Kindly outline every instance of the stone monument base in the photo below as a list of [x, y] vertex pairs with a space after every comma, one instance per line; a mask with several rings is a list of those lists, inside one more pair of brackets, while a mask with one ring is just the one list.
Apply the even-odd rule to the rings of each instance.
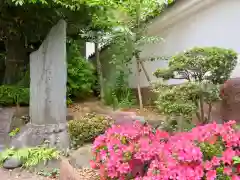
[[[10, 144], [10, 147], [18, 149], [19, 148], [34, 147], [42, 145], [45, 143], [47, 143], [49, 147], [54, 147], [58, 149], [60, 151], [67, 152], [70, 146], [70, 142], [68, 133], [67, 128], [67, 123], [54, 124], [42, 125], [38, 125], [29, 123], [23, 128], [21, 130], [17, 136], [13, 138]], [[18, 159], [10, 158], [4, 162], [3, 167], [9, 169], [17, 168], [17, 167], [21, 166], [22, 163]]]
[[10, 143], [10, 147], [17, 148], [29, 147], [33, 147], [38, 146], [46, 142], [49, 144], [49, 147], [55, 147], [60, 150], [65, 150], [63, 149], [69, 148], [69, 136], [67, 130], [67, 123], [54, 124], [42, 125], [38, 125], [29, 123], [23, 128], [17, 136], [13, 138], [12, 142]]

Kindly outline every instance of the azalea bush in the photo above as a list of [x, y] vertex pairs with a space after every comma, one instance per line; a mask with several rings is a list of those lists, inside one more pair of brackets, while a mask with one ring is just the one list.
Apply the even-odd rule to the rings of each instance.
[[214, 123], [196, 127], [188, 132], [183, 132], [170, 135], [166, 132], [158, 130], [154, 131], [150, 125], [143, 125], [137, 122], [133, 124], [123, 125], [115, 125], [108, 129], [104, 134], [97, 137], [94, 142], [93, 149], [94, 158], [91, 162], [92, 167], [99, 170], [102, 179], [137, 180], [224, 180], [240, 180], [240, 132], [235, 129], [235, 122], [233, 121], [221, 125]]

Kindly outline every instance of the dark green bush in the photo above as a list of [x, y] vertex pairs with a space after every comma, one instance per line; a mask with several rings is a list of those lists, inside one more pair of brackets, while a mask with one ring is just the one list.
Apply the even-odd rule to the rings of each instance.
[[99, 115], [97, 115], [93, 113], [94, 114], [88, 114], [81, 119], [77, 120], [72, 120], [68, 122], [70, 137], [74, 146], [82, 145], [85, 142], [90, 142], [95, 139], [94, 138], [103, 133], [104, 133], [107, 128], [111, 125], [113, 121], [109, 118], [105, 116]]
[[94, 73], [94, 68], [92, 64], [86, 61], [88, 60], [85, 59], [80, 57], [76, 57], [72, 59], [71, 59], [68, 64], [68, 79], [67, 84], [68, 92], [68, 96], [72, 97], [83, 98], [92, 94], [93, 92], [93, 87], [96, 80], [96, 78], [93, 73]]
[[78, 44], [74, 41], [70, 41], [68, 49], [68, 74], [67, 87], [67, 91], [68, 97], [73, 98], [78, 98], [82, 99], [87, 97], [93, 93], [93, 88], [97, 79], [95, 72], [95, 68], [94, 67], [87, 59], [83, 58], [80, 52], [80, 48]]
[[20, 105], [28, 105], [29, 103], [29, 88], [25, 88], [16, 86], [9, 86], [4, 85], [0, 86], [0, 105], [7, 106], [19, 104]]

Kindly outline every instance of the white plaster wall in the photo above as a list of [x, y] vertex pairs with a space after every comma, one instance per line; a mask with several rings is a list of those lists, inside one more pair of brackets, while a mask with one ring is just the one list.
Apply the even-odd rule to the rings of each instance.
[[[207, 7], [196, 12], [175, 24], [162, 32], [158, 32], [158, 36], [163, 37], [164, 41], [157, 44], [148, 45], [144, 47], [141, 56], [142, 60], [153, 56], [169, 56], [173, 55], [178, 52], [191, 48], [195, 46], [216, 46], [226, 48], [232, 48], [240, 54], [240, 24], [239, 20], [240, 14], [240, 0], [219, 0]], [[167, 66], [167, 62], [160, 61], [150, 62], [149, 61], [144, 64], [153, 82], [157, 79], [151, 74], [159, 67]], [[132, 88], [137, 88], [136, 73], [136, 68], [135, 61], [133, 61], [132, 68], [134, 72], [129, 79]], [[143, 72], [141, 72], [141, 86], [145, 87], [150, 85], [147, 81]], [[233, 72], [232, 77], [240, 76], [240, 62], [236, 68]], [[180, 83], [180, 80], [170, 80], [169, 83]], [[161, 27], [161, 24], [158, 26]]]

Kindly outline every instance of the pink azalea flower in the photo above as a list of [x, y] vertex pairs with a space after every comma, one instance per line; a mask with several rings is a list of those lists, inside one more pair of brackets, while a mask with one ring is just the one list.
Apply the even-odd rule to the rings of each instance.
[[215, 180], [216, 176], [216, 170], [211, 170], [207, 172], [206, 175], [207, 180]]
[[222, 160], [224, 163], [229, 165], [232, 164], [232, 160], [235, 155], [236, 155], [235, 151], [234, 151], [230, 148], [227, 149], [227, 150], [223, 152], [222, 159]]
[[223, 171], [224, 173], [225, 174], [229, 176], [232, 174], [232, 168], [226, 167], [225, 166]]
[[234, 175], [231, 177], [231, 180], [240, 180], [240, 176]]
[[220, 159], [218, 157], [214, 156], [211, 161], [211, 162], [213, 166], [217, 166], [220, 165]]
[[212, 162], [208, 161], [207, 160], [204, 164], [204, 168], [209, 171], [210, 170], [214, 167], [213, 166]]
[[123, 163], [118, 166], [118, 171], [123, 174], [125, 174], [129, 172], [130, 168], [129, 164], [127, 163]]

